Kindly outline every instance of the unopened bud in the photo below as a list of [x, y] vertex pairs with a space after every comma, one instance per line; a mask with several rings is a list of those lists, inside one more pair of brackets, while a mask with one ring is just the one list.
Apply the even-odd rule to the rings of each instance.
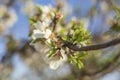
[[57, 20], [59, 18], [62, 18], [63, 17], [62, 13], [57, 13], [56, 16]]

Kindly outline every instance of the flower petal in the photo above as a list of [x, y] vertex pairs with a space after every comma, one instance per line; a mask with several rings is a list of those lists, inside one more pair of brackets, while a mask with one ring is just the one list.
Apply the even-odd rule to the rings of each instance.
[[52, 33], [51, 30], [48, 29], [47, 28], [44, 36], [47, 40], [49, 38]]
[[49, 63], [49, 67], [54, 70], [58, 69], [63, 63], [61, 61], [57, 60], [58, 61], [52, 61]]
[[64, 50], [62, 49], [60, 50], [62, 57], [59, 59], [62, 60], [64, 62], [66, 62], [68, 58], [67, 55], [66, 55]]
[[41, 30], [39, 31], [44, 31], [46, 26], [45, 27], [45, 23], [43, 22], [38, 21], [34, 26], [36, 27], [34, 28]]
[[38, 31], [40, 30], [33, 30], [32, 38], [35, 39], [39, 38], [43, 38], [43, 37], [45, 33], [43, 32]]

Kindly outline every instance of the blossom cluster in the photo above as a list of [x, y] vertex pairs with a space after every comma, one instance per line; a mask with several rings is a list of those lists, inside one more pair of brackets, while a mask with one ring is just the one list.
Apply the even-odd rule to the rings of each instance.
[[[56, 14], [56, 10], [54, 9], [50, 6], [42, 6], [38, 5], [33, 7], [38, 9], [35, 9], [39, 11], [37, 11], [39, 14], [40, 15], [36, 17], [40, 17], [40, 18], [35, 19], [37, 18], [35, 18], [36, 14], [32, 15], [33, 19], [32, 17], [30, 20], [32, 24], [33, 27], [34, 25], [34, 28], [32, 32], [31, 39], [32, 37], [32, 42], [30, 43], [36, 47], [34, 44], [37, 43], [35, 42], [40, 40], [41, 41], [40, 45], [47, 44], [49, 46], [49, 52], [51, 52], [50, 50], [53, 50], [53, 47], [50, 45], [52, 45], [51, 43], [52, 41], [57, 42], [58, 40], [55, 35], [52, 31], [52, 27], [50, 26], [52, 26], [52, 22], [54, 18], [58, 18], [61, 16], [58, 14]], [[50, 68], [55, 69], [56, 69], [60, 66], [65, 62], [66, 62], [67, 57], [64, 50], [60, 49], [61, 50], [58, 50], [54, 48], [55, 50], [55, 54], [53, 55], [49, 58], [48, 59], [48, 61]], [[33, 22], [34, 20], [34, 24]], [[48, 55], [46, 56], [48, 57]]]
[[[32, 12], [34, 13], [30, 13], [29, 18], [30, 16], [30, 21], [32, 28], [30, 35], [32, 39], [31, 43], [36, 49], [37, 50], [42, 52], [40, 53], [46, 54], [44, 53], [46, 50], [43, 49], [44, 44], [45, 45], [49, 47], [46, 47], [47, 50], [47, 57], [45, 57], [46, 61], [51, 69], [56, 69], [63, 65], [69, 59], [74, 62], [74, 61], [78, 61], [74, 64], [80, 65], [77, 67], [79, 67], [83, 66], [82, 62], [78, 59], [78, 57], [74, 59], [75, 55], [71, 55], [70, 53], [72, 52], [75, 53], [75, 52], [70, 50], [66, 47], [64, 46], [65, 42], [69, 42], [73, 44], [80, 45], [78, 46], [83, 46], [87, 44], [90, 37], [89, 32], [85, 29], [83, 24], [76, 20], [72, 20], [70, 23], [66, 24], [64, 21], [65, 18], [63, 16], [62, 11], [61, 11], [59, 6], [56, 8], [51, 7], [53, 6], [46, 6], [36, 5], [36, 6], [32, 4], [30, 7], [32, 6], [32, 8], [25, 8], [28, 9], [27, 12]], [[74, 56], [71, 58], [69, 57]], [[79, 56], [78, 54], [77, 56]], [[32, 11], [33, 10], [35, 11]]]

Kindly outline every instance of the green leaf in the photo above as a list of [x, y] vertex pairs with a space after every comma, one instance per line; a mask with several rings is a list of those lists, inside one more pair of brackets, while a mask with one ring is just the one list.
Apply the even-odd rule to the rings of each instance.
[[52, 40], [49, 41], [51, 42], [46, 42], [47, 45], [51, 47], [54, 47], [55, 49], [55, 45], [56, 46], [54, 41]]
[[78, 65], [76, 66], [80, 69], [84, 67], [84, 66], [83, 62], [79, 60], [76, 65]]
[[54, 55], [57, 49], [54, 48], [50, 50], [48, 54], [48, 58], [49, 58], [53, 55]]
[[42, 38], [38, 38], [33, 41], [32, 42], [32, 43], [36, 43], [42, 40], [40, 39]]
[[77, 63], [77, 60], [74, 58], [76, 57], [74, 57], [70, 54], [69, 53], [69, 58], [72, 64], [73, 62]]
[[81, 55], [80, 53], [79, 59], [83, 59], [87, 57], [88, 55], [88, 53], [84, 51]]
[[64, 35], [67, 34], [67, 29], [66, 28], [62, 28], [59, 32], [60, 35]]
[[62, 39], [66, 41], [67, 41], [67, 36], [62, 36]]
[[38, 22], [32, 18], [30, 18], [29, 21], [31, 25], [34, 25], [34, 23]]
[[69, 61], [72, 65], [74, 62], [79, 69], [84, 67], [84, 65], [82, 61], [81, 60], [83, 56], [84, 58], [84, 55], [80, 55], [80, 54], [81, 53], [77, 52], [73, 55], [69, 54]]

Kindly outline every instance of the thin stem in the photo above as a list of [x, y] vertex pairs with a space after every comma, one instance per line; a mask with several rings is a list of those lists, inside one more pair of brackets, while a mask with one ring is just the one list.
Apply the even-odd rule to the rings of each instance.
[[103, 43], [99, 44], [86, 46], [82, 47], [78, 47], [78, 46], [71, 44], [73, 43], [67, 42], [63, 45], [66, 47], [67, 47], [72, 50], [77, 51], [86, 51], [97, 50], [106, 48], [112, 46], [116, 45], [120, 43], [120, 38], [116, 38], [116, 39]]

